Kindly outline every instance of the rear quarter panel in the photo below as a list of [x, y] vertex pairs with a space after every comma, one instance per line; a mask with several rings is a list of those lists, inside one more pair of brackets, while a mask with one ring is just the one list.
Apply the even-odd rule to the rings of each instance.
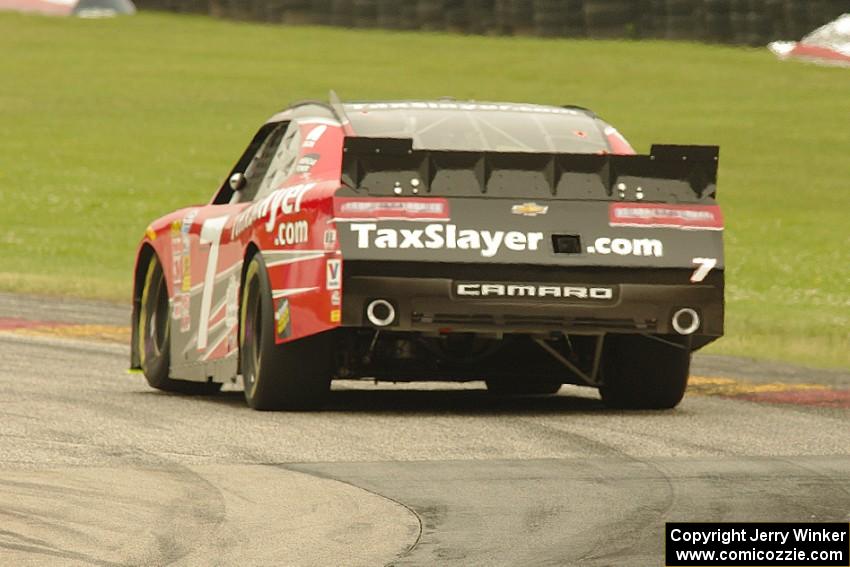
[[249, 206], [228, 224], [232, 240], [240, 240], [244, 249], [252, 244], [262, 255], [267, 268], [273, 296], [276, 342], [283, 343], [332, 329], [340, 325], [342, 302], [342, 260], [336, 226], [333, 216], [333, 195], [339, 189], [343, 133], [342, 127], [336, 121], [317, 119], [299, 119], [302, 143], [294, 173], [271, 194]]

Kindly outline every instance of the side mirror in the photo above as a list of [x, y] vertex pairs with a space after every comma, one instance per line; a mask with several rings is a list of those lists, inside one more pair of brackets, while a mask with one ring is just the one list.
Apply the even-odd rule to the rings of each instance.
[[231, 189], [235, 192], [242, 190], [246, 184], [247, 180], [244, 173], [238, 172], [230, 176], [229, 181], [229, 185]]

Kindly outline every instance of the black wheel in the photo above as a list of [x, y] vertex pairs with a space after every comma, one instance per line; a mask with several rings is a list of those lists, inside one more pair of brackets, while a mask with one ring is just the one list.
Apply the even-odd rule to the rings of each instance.
[[605, 340], [602, 367], [603, 386], [599, 389], [602, 399], [610, 407], [628, 409], [669, 409], [675, 407], [684, 395], [688, 380], [691, 354], [689, 340], [676, 336], [661, 336], [654, 338], [640, 336], [608, 335]]
[[151, 387], [165, 391], [189, 394], [213, 394], [221, 388], [221, 384], [185, 381], [170, 378], [170, 330], [169, 301], [166, 283], [161, 265], [156, 255], [152, 255], [146, 270], [140, 305], [137, 330], [140, 365], [147, 381]]
[[489, 393], [498, 396], [517, 396], [540, 395], [551, 395], [557, 393], [563, 385], [559, 382], [540, 380], [529, 380], [518, 377], [516, 378], [509, 378], [489, 379], [485, 381]]
[[256, 254], [249, 262], [242, 291], [240, 337], [240, 355], [245, 397], [249, 407], [258, 410], [297, 410], [316, 409], [323, 403], [330, 388], [332, 368], [332, 340], [327, 332], [279, 345], [275, 342], [275, 323], [270, 286], [266, 269], [261, 254]]

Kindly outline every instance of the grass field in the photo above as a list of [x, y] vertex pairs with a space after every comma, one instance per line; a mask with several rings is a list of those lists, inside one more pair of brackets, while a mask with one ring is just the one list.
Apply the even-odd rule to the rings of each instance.
[[587, 105], [619, 127], [641, 152], [653, 142], [718, 144], [722, 147], [719, 193], [727, 220], [728, 335], [710, 350], [850, 369], [850, 70], [777, 62], [764, 50], [658, 42], [602, 42], [482, 37], [264, 26], [182, 16], [152, 15], [97, 21], [0, 14], [0, 289], [128, 300], [134, 248], [148, 221], [174, 208], [207, 200], [261, 121], [293, 99], [324, 98], [332, 87], [345, 98], [454, 97]]

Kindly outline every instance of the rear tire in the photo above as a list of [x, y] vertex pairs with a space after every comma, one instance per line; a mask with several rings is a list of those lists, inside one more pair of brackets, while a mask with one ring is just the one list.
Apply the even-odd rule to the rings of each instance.
[[605, 341], [602, 370], [603, 386], [599, 388], [602, 399], [608, 407], [624, 409], [670, 409], [676, 406], [683, 397], [687, 386], [691, 354], [689, 340], [681, 337], [664, 335], [659, 337], [671, 345], [644, 336], [608, 335]]
[[519, 396], [542, 395], [551, 395], [557, 393], [560, 389], [562, 384], [558, 382], [548, 381], [529, 381], [519, 378], [512, 378], [510, 379], [489, 379], [485, 381], [489, 393], [496, 396]]
[[240, 355], [245, 397], [248, 406], [257, 410], [306, 410], [320, 407], [329, 393], [332, 370], [332, 340], [329, 333], [323, 333], [282, 344], [276, 344], [274, 312], [270, 286], [266, 268], [261, 255], [257, 254], [249, 261], [243, 286], [240, 321]]
[[213, 394], [221, 388], [221, 384], [212, 382], [195, 382], [170, 379], [170, 338], [171, 327], [168, 291], [162, 268], [157, 256], [153, 253], [146, 269], [140, 305], [137, 330], [140, 365], [147, 381], [151, 387], [164, 391], [188, 394]]

